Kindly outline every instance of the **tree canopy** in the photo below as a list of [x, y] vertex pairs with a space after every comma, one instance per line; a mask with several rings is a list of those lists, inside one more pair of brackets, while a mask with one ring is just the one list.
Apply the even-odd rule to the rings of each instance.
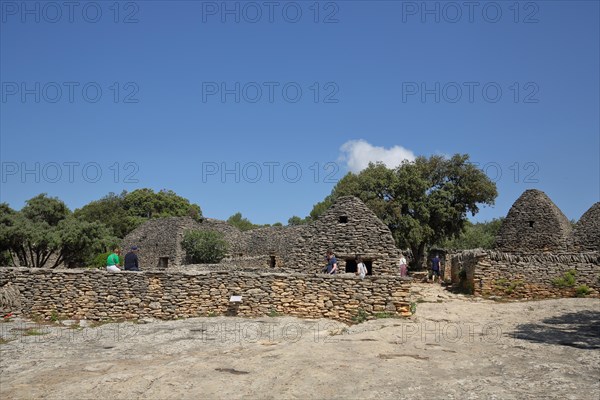
[[118, 195], [111, 193], [98, 201], [93, 201], [72, 213], [63, 201], [43, 194], [30, 198], [20, 211], [14, 211], [5, 203], [0, 204], [0, 265], [18, 265], [34, 267], [50, 266], [55, 267], [64, 262], [68, 265], [80, 265], [89, 262], [112, 246], [118, 244], [119, 240], [149, 218], [173, 216], [190, 216], [199, 220], [202, 215], [199, 206], [169, 190], [162, 190], [156, 193], [150, 189], [139, 189], [129, 193], [125, 191]]
[[411, 248], [414, 257], [413, 264], [422, 265], [426, 247], [460, 235], [466, 224], [468, 214], [475, 215], [479, 210], [479, 204], [493, 205], [497, 194], [496, 185], [480, 170], [470, 163], [468, 155], [457, 154], [448, 159], [441, 156], [419, 157], [413, 162], [406, 161], [396, 168], [390, 169], [381, 163], [371, 164], [358, 174], [349, 173], [338, 182], [329, 196], [312, 208], [311, 217], [315, 219], [332, 204], [336, 198], [347, 195], [352, 195], [359, 198], [390, 228], [399, 248]]
[[175, 216], [190, 216], [197, 220], [203, 216], [199, 206], [169, 190], [162, 190], [156, 193], [151, 189], [138, 189], [129, 193], [124, 191], [119, 195], [111, 193], [99, 200], [91, 202], [74, 213], [77, 218], [92, 222], [100, 222], [104, 224], [110, 229], [112, 234], [120, 238], [124, 237], [130, 232], [148, 219]]
[[81, 263], [110, 244], [116, 242], [116, 238], [112, 237], [108, 229], [103, 225], [97, 222], [88, 222], [76, 219], [66, 205], [57, 198], [48, 197], [45, 193], [28, 200], [21, 211], [16, 212], [5, 204], [0, 205], [0, 249], [4, 254], [4, 261], [12, 264], [33, 267], [45, 267], [51, 260], [51, 267], [57, 267], [61, 262], [72, 263]]
[[479, 248], [486, 249], [493, 249], [495, 246], [495, 239], [504, 218], [500, 218], [485, 222], [473, 223], [466, 221], [464, 230], [459, 236], [449, 239], [444, 240], [438, 244], [443, 248], [455, 250], [462, 250]]
[[237, 212], [228, 218], [227, 221], [229, 224], [236, 227], [242, 231], [245, 231], [257, 228], [273, 226], [283, 226], [282, 222], [278, 222], [271, 224], [255, 224], [251, 222], [248, 218], [243, 217], [241, 212]]

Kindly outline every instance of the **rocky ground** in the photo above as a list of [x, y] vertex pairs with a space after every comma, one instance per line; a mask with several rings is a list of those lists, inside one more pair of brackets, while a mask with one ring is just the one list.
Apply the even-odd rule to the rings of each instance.
[[351, 326], [332, 320], [304, 320], [280, 316], [249, 319], [226, 317], [201, 318], [173, 321], [148, 321], [106, 324], [94, 327], [72, 321], [43, 326], [20, 318], [0, 324], [0, 399], [42, 398], [47, 399], [230, 399], [234, 398], [281, 399], [438, 399], [599, 399], [600, 392], [600, 300], [578, 298], [506, 303], [452, 294], [433, 284], [415, 284], [412, 290], [417, 303], [416, 315], [409, 319], [376, 319]]

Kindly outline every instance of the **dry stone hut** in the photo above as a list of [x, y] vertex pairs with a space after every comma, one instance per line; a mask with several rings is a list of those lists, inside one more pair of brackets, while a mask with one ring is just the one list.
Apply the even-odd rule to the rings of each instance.
[[164, 269], [171, 265], [181, 265], [186, 263], [186, 256], [181, 244], [184, 234], [188, 230], [212, 230], [222, 232], [229, 243], [239, 244], [241, 232], [236, 228], [223, 221], [212, 219], [204, 219], [199, 222], [189, 217], [167, 217], [169, 218], [152, 219], [134, 230], [124, 238], [122, 245], [125, 252], [134, 245], [139, 247], [138, 255], [140, 259], [141, 267], [145, 270]]
[[331, 248], [338, 258], [341, 271], [352, 272], [356, 270], [355, 255], [361, 255], [371, 274], [378, 275], [396, 272], [400, 255], [390, 231], [362, 201], [355, 197], [341, 197], [315, 222], [300, 226], [259, 228], [243, 232], [223, 221], [208, 219], [198, 222], [186, 217], [152, 220], [130, 233], [124, 240], [124, 247], [135, 245], [140, 246], [139, 256], [144, 269], [161, 269], [169, 265], [185, 265], [185, 254], [180, 245], [184, 232], [189, 229], [214, 230], [224, 233], [230, 253], [223, 263], [243, 267], [295, 270], [310, 273], [319, 272], [325, 264], [324, 257], [326, 251]]
[[532, 189], [524, 192], [515, 202], [509, 211], [499, 231], [496, 241], [496, 249], [507, 252], [527, 252], [525, 253], [560, 251], [566, 251], [572, 232], [571, 224], [564, 214], [550, 199], [543, 191]]
[[573, 249], [579, 251], [600, 251], [600, 202], [596, 202], [590, 209], [585, 212], [575, 226], [573, 234]]
[[400, 254], [389, 228], [358, 198], [351, 196], [346, 196], [337, 199], [333, 205], [313, 223], [305, 226], [298, 240], [286, 255], [287, 263], [308, 272], [318, 272], [325, 263], [323, 259], [327, 250], [332, 249], [337, 258], [342, 272], [356, 272], [355, 256], [360, 255], [365, 263], [370, 274], [376, 275], [397, 273]]
[[127, 235], [123, 241], [122, 246], [125, 252], [133, 245], [139, 246], [139, 255], [141, 262], [141, 268], [146, 270], [151, 269], [162, 269], [166, 268], [170, 265], [183, 263], [185, 259], [185, 254], [180, 245], [183, 235], [186, 230], [199, 229], [200, 223], [189, 217], [171, 217], [167, 218], [153, 219], [148, 221]]

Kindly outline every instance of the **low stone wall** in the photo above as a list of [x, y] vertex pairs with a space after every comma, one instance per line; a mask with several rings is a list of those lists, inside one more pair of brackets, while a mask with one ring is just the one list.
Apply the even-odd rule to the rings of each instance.
[[[535, 298], [566, 297], [575, 296], [577, 287], [585, 284], [593, 291], [589, 294], [594, 297], [599, 297], [600, 287], [600, 253], [596, 252], [583, 253], [531, 254], [508, 253], [495, 251], [472, 250], [457, 253], [447, 257], [450, 265], [452, 282], [464, 290], [469, 291], [477, 295], [496, 295], [513, 298]], [[573, 286], [561, 288], [553, 284], [554, 279], [563, 277], [568, 270], [574, 270], [576, 282]]]
[[[100, 320], [135, 319], [147, 317], [167, 319], [229, 314], [247, 317], [262, 316], [273, 312], [307, 318], [329, 318], [349, 322], [362, 309], [369, 315], [382, 312], [407, 316], [409, 312], [409, 279], [391, 276], [368, 277], [362, 280], [353, 276], [340, 276], [219, 271], [173, 272], [132, 272], [110, 273], [98, 270], [60, 270], [17, 268], [1, 268], [0, 273], [0, 288], [10, 283], [19, 289], [22, 314], [39, 315], [49, 320], [53, 315], [63, 318]], [[237, 307], [232, 307], [229, 301], [232, 295], [242, 295], [243, 302]]]

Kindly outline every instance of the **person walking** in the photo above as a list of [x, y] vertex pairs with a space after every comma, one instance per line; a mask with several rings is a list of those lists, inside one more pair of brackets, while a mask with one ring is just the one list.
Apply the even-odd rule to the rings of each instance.
[[436, 280], [436, 275], [438, 279], [438, 283], [440, 280], [440, 259], [438, 254], [436, 254], [434, 258], [432, 260], [432, 269], [431, 267], [433, 282], [437, 281]]

